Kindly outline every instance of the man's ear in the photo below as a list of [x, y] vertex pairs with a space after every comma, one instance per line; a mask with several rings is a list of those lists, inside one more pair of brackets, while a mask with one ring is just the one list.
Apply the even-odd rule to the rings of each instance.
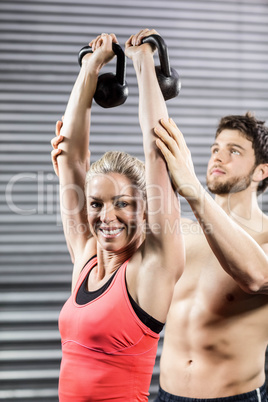
[[268, 163], [263, 163], [265, 164], [260, 164], [256, 167], [254, 172], [253, 175], [253, 181], [258, 182], [262, 181], [263, 180], [268, 177]]

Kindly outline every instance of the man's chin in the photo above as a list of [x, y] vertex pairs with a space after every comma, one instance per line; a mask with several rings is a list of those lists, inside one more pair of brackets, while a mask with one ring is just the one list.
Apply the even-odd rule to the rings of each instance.
[[208, 189], [210, 193], [211, 193], [215, 195], [225, 195], [231, 193], [228, 191], [225, 190], [227, 189], [217, 187], [213, 187], [207, 186]]
[[249, 187], [250, 183], [243, 181], [245, 182], [240, 181], [242, 182], [232, 183], [229, 182], [225, 183], [220, 183], [212, 185], [211, 183], [207, 183], [207, 187], [210, 192], [215, 195], [225, 195], [238, 193], [242, 191], [243, 191]]

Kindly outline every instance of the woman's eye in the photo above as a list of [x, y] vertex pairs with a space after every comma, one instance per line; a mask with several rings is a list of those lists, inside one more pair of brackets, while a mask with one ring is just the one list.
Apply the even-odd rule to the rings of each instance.
[[101, 203], [95, 202], [93, 202], [89, 205], [93, 208], [96, 209], [101, 208]]
[[119, 208], [123, 208], [127, 207], [128, 203], [124, 201], [118, 201], [116, 204], [117, 207]]

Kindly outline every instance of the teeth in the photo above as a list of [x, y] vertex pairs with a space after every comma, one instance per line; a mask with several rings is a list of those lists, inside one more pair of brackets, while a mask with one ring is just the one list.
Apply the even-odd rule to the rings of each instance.
[[119, 229], [109, 230], [101, 229], [105, 236], [106, 235], [115, 235], [121, 232], [122, 229], [120, 227]]

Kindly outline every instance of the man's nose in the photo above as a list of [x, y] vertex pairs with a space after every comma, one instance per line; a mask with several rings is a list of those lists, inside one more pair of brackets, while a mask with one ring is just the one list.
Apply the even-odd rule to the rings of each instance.
[[224, 150], [219, 150], [213, 154], [213, 160], [216, 161], [224, 163], [226, 163], [226, 162], [228, 158], [228, 152]]

